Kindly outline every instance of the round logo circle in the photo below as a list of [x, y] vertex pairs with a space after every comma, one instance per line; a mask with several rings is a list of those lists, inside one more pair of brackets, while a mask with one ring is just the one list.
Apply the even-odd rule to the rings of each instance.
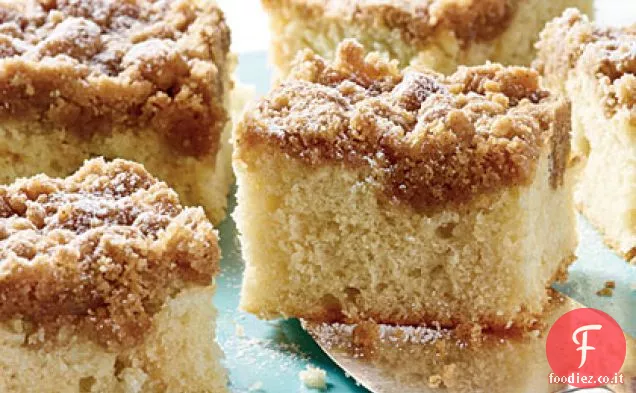
[[578, 388], [588, 388], [606, 385], [615, 377], [622, 367], [626, 357], [626, 339], [620, 326], [611, 316], [599, 310], [587, 308], [570, 311], [559, 318], [551, 328], [547, 338], [546, 349], [547, 359], [555, 375], [550, 377], [559, 382], [568, 384]]

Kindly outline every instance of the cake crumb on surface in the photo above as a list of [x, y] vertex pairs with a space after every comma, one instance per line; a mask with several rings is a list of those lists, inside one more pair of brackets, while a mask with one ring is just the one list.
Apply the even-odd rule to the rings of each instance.
[[606, 287], [596, 292], [597, 296], [602, 297], [612, 297], [613, 295], [613, 290], [610, 288]]
[[299, 373], [299, 377], [301, 381], [307, 388], [314, 389], [324, 390], [327, 386], [326, 381], [326, 371], [308, 364], [307, 368]]
[[601, 297], [612, 297], [613, 295], [613, 291], [616, 287], [616, 282], [613, 280], [607, 280], [604, 285], [604, 288], [600, 289], [596, 294]]
[[237, 337], [245, 337], [245, 328], [241, 325], [237, 323], [235, 327], [235, 333]]

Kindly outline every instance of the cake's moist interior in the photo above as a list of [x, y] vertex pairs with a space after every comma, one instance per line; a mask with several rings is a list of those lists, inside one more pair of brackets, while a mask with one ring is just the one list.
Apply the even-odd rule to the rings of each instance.
[[316, 19], [325, 18], [336, 18], [353, 21], [375, 28], [380, 25], [398, 31], [404, 40], [413, 45], [425, 44], [434, 37], [438, 31], [452, 31], [462, 45], [467, 45], [475, 41], [486, 41], [496, 38], [507, 29], [521, 1], [515, 0], [432, 0], [428, 1], [406, 0], [387, 2], [371, 0], [263, 0], [264, 7], [273, 10], [292, 7], [297, 10], [299, 17]]
[[177, 152], [197, 157], [216, 153], [220, 135], [227, 118], [223, 103], [225, 91], [230, 34], [222, 13], [211, 1], [196, 2], [185, 0], [32, 0], [4, 1], [0, 2], [0, 99], [3, 104], [0, 108], [0, 118], [11, 119], [22, 118], [65, 126], [81, 135], [89, 135], [94, 132], [110, 132], [119, 125], [151, 126], [161, 133]]
[[396, 62], [388, 62], [373, 53], [366, 57], [361, 46], [350, 39], [339, 47], [336, 60], [332, 65], [308, 51], [300, 55], [290, 77], [257, 104], [246, 116], [238, 132], [239, 143], [245, 147], [242, 151], [248, 154], [250, 145], [263, 142], [277, 146], [283, 151], [312, 165], [331, 162], [343, 162], [349, 165], [369, 165], [377, 182], [384, 185], [385, 194], [392, 200], [405, 201], [416, 208], [424, 209], [466, 202], [478, 194], [497, 190], [503, 187], [528, 184], [533, 178], [536, 164], [545, 146], [549, 144], [551, 159], [551, 181], [554, 188], [561, 185], [568, 155], [571, 125], [569, 104], [539, 88], [539, 75], [531, 69], [493, 65], [461, 69], [450, 77], [413, 70], [399, 71]]
[[109, 163], [97, 158], [89, 162], [70, 178], [56, 179], [41, 175], [6, 186], [0, 186], [0, 322], [20, 317], [32, 325], [34, 334], [41, 331], [54, 337], [61, 327], [80, 330], [99, 343], [109, 346], [131, 346], [139, 342], [151, 326], [152, 317], [162, 306], [166, 299], [189, 285], [209, 286], [218, 269], [219, 252], [216, 233], [201, 209], [182, 208], [175, 192], [155, 179], [139, 165], [120, 160]]

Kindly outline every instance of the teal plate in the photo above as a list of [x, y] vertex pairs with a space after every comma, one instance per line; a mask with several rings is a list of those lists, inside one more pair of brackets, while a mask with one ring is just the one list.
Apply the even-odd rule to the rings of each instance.
[[[293, 393], [308, 391], [300, 382], [297, 374], [309, 364], [326, 370], [328, 377], [328, 393], [345, 393], [368, 392], [359, 386], [329, 359], [302, 328], [297, 320], [261, 321], [250, 315], [237, 310], [243, 269], [236, 228], [233, 220], [229, 217], [220, 227], [221, 245], [223, 251], [222, 272], [217, 280], [218, 288], [215, 303], [219, 311], [218, 328], [218, 339], [226, 355], [225, 363], [230, 372], [230, 391], [235, 392], [260, 392]], [[587, 306], [602, 310], [613, 316], [627, 333], [636, 338], [636, 267], [628, 264], [605, 247], [599, 235], [584, 219], [580, 219], [581, 245], [578, 251], [579, 260], [571, 267], [569, 282], [555, 286], [560, 291]], [[258, 94], [264, 94], [270, 86], [270, 76], [266, 53], [241, 54], [239, 61], [238, 77], [244, 83], [255, 86]], [[612, 297], [599, 297], [596, 293], [610, 279], [617, 283]], [[230, 212], [235, 207], [235, 200], [231, 195], [229, 205]]]

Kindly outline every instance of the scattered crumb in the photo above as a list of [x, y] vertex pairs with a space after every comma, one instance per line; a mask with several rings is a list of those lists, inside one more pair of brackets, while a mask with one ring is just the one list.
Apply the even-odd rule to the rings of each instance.
[[597, 296], [602, 297], [612, 297], [613, 295], [613, 290], [610, 288], [606, 287], [596, 292]]
[[597, 292], [597, 296], [606, 297], [612, 297], [613, 295], [613, 291], [616, 287], [616, 284], [614, 280], [609, 280], [605, 282], [605, 287]]
[[429, 387], [434, 388], [439, 388], [442, 386], [443, 380], [441, 376], [436, 374], [429, 377], [428, 383]]
[[263, 383], [261, 381], [257, 381], [248, 388], [249, 393], [250, 392], [261, 391], [263, 387]]
[[299, 377], [301, 381], [307, 388], [323, 390], [327, 388], [326, 381], [326, 377], [327, 373], [323, 370], [314, 366], [308, 365], [307, 368], [299, 373]]
[[243, 326], [237, 323], [235, 327], [235, 335], [238, 337], [245, 337], [245, 330]]

